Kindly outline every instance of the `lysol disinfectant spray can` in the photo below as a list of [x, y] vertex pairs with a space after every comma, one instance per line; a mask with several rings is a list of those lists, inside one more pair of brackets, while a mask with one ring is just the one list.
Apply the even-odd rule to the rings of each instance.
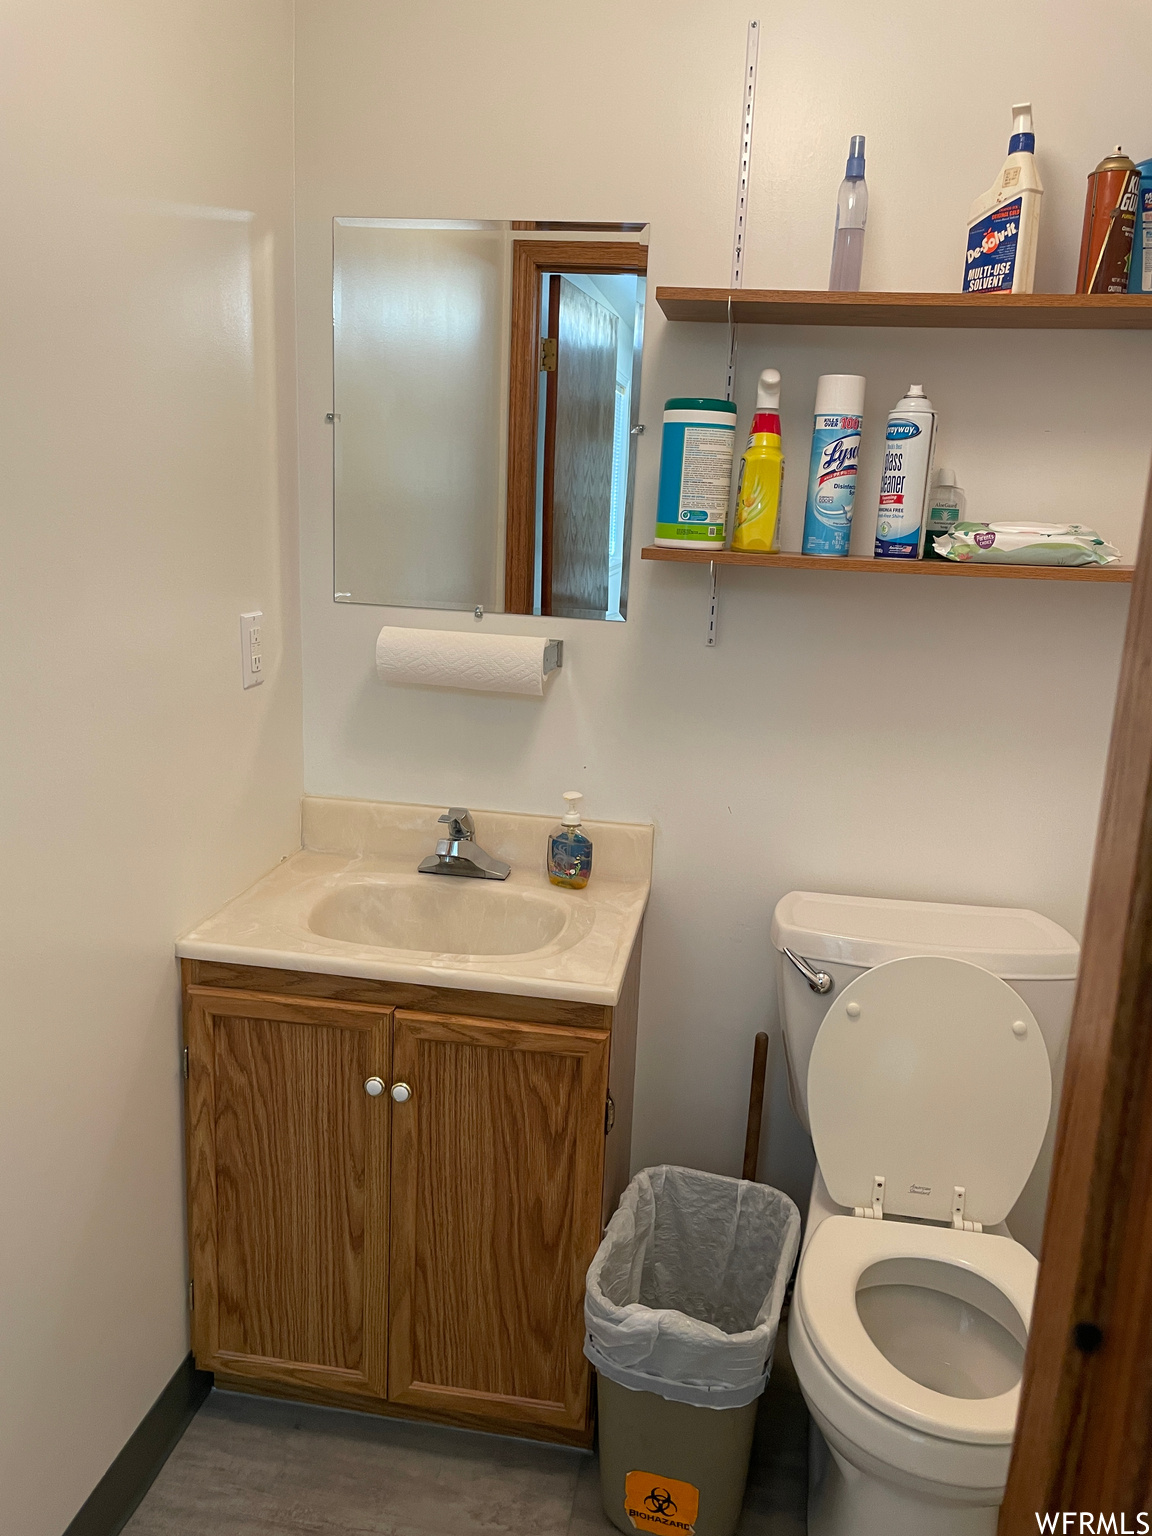
[[936, 421], [936, 414], [921, 385], [913, 384], [888, 417], [885, 439], [885, 455], [880, 487], [874, 555], [878, 558], [917, 558], [920, 553], [925, 506], [931, 477]]
[[856, 484], [866, 378], [854, 375], [823, 375], [817, 381], [814, 427], [802, 546], [804, 555], [843, 556], [848, 555]]

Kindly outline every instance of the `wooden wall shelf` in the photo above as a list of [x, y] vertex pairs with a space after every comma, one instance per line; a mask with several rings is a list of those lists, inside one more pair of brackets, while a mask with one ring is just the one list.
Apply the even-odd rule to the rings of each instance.
[[1043, 294], [1019, 295], [940, 293], [833, 293], [822, 291], [663, 287], [656, 288], [656, 301], [668, 320], [680, 321], [733, 322], [761, 324], [967, 328], [990, 329], [1152, 330], [1152, 296]]
[[703, 565], [710, 564], [839, 573], [849, 572], [905, 576], [934, 576], [968, 579], [977, 578], [1073, 581], [1104, 583], [1132, 583], [1133, 566], [1115, 564], [1107, 566], [1012, 566], [968, 563], [964, 564], [935, 560], [880, 559], [846, 557], [814, 557], [791, 553], [763, 553], [726, 550], [678, 549], [647, 545], [640, 551], [644, 560]]

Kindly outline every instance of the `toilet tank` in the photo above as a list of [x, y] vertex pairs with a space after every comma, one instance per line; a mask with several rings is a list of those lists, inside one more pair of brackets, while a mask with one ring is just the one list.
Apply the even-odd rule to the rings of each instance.
[[[781, 898], [774, 911], [770, 935], [777, 954], [778, 999], [792, 1107], [808, 1131], [807, 1074], [812, 1047], [829, 1004], [850, 981], [876, 964], [913, 955], [943, 955], [973, 962], [1005, 980], [1027, 1002], [1043, 1034], [1053, 1075], [1052, 1110], [1047, 1134], [1034, 1172], [1007, 1224], [1018, 1241], [1038, 1253], [1079, 953], [1077, 940], [1052, 921], [1028, 909], [985, 907], [794, 891]], [[821, 996], [783, 953], [784, 948], [832, 978], [833, 987]]]

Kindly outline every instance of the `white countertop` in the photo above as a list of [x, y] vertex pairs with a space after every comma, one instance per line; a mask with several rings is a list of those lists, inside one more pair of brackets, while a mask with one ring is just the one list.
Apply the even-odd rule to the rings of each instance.
[[[593, 872], [587, 888], [578, 892], [551, 886], [545, 871], [546, 839], [559, 817], [473, 811], [478, 845], [512, 865], [511, 876], [502, 882], [417, 874], [417, 866], [444, 832], [436, 820], [444, 808], [306, 796], [302, 811], [303, 848], [178, 941], [175, 952], [185, 958], [616, 1005], [650, 891], [653, 833], [651, 825], [595, 822], [583, 824], [594, 845]], [[311, 925], [316, 907], [348, 887], [344, 907], [362, 905], [369, 914], [374, 896], [384, 887], [393, 892], [418, 895], [423, 907], [443, 905], [448, 919], [488, 899], [506, 903], [524, 897], [563, 929], [554, 939], [529, 953], [470, 955], [400, 949], [324, 936]]]

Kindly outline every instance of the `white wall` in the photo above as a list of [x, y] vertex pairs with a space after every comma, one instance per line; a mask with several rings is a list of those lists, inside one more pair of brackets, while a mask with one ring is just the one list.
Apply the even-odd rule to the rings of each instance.
[[[291, 236], [291, 6], [284, 0], [34, 0], [9, 0], [0, 19], [0, 177], [4, 190], [0, 531], [0, 1028], [0, 1528], [17, 1536], [59, 1536], [187, 1352], [176, 936], [272, 865], [298, 842], [300, 762]], [[238, 614], [263, 607], [266, 684], [241, 691]]]
[[[917, 580], [761, 571], [723, 572], [720, 646], [704, 649], [706, 573], [638, 561], [653, 523], [662, 401], [673, 394], [723, 393], [725, 338], [719, 327], [668, 325], [649, 304], [629, 618], [625, 625], [495, 618], [485, 628], [565, 636], [566, 665], [545, 703], [385, 688], [372, 675], [373, 638], [383, 620], [472, 628], [473, 618], [337, 606], [331, 601], [330, 222], [334, 215], [651, 220], [650, 285], [728, 283], [747, 4], [638, 0], [631, 4], [383, 6], [371, 0], [299, 0], [297, 171], [306, 786], [309, 792], [548, 811], [567, 786], [583, 788], [591, 816], [655, 820], [658, 857], [644, 953], [635, 1161], [674, 1159], [728, 1171], [738, 1168], [752, 1033], [776, 1016], [768, 922], [777, 897], [792, 886], [1032, 906], [1079, 932], [1127, 602], [1126, 590], [1059, 584]], [[869, 6], [829, 0], [824, 5], [765, 8], [746, 285], [818, 287], [826, 282], [836, 193], [851, 132], [866, 132], [872, 205], [864, 281], [875, 288], [957, 289], [969, 201], [991, 183], [1006, 150], [1012, 101], [1031, 95], [1046, 188], [1037, 285], [1072, 287], [1086, 173], [1118, 139], [1141, 156], [1152, 151], [1152, 123], [1120, 61], [1152, 46], [1152, 11], [1130, 3], [1108, 12], [1019, 0], [997, 12], [993, 37], [962, 7]], [[869, 378], [860, 521], [865, 550], [872, 534], [881, 421], [911, 380], [922, 381], [943, 412], [941, 446], [979, 511], [1077, 517], [1095, 523], [1132, 558], [1149, 452], [1152, 339], [1143, 336], [746, 330], [739, 395], [747, 415], [754, 372], [773, 361], [785, 376], [786, 542], [796, 546], [815, 378], [822, 371], [863, 371]], [[768, 1176], [804, 1194], [808, 1149], [783, 1105], [777, 1079]]]

